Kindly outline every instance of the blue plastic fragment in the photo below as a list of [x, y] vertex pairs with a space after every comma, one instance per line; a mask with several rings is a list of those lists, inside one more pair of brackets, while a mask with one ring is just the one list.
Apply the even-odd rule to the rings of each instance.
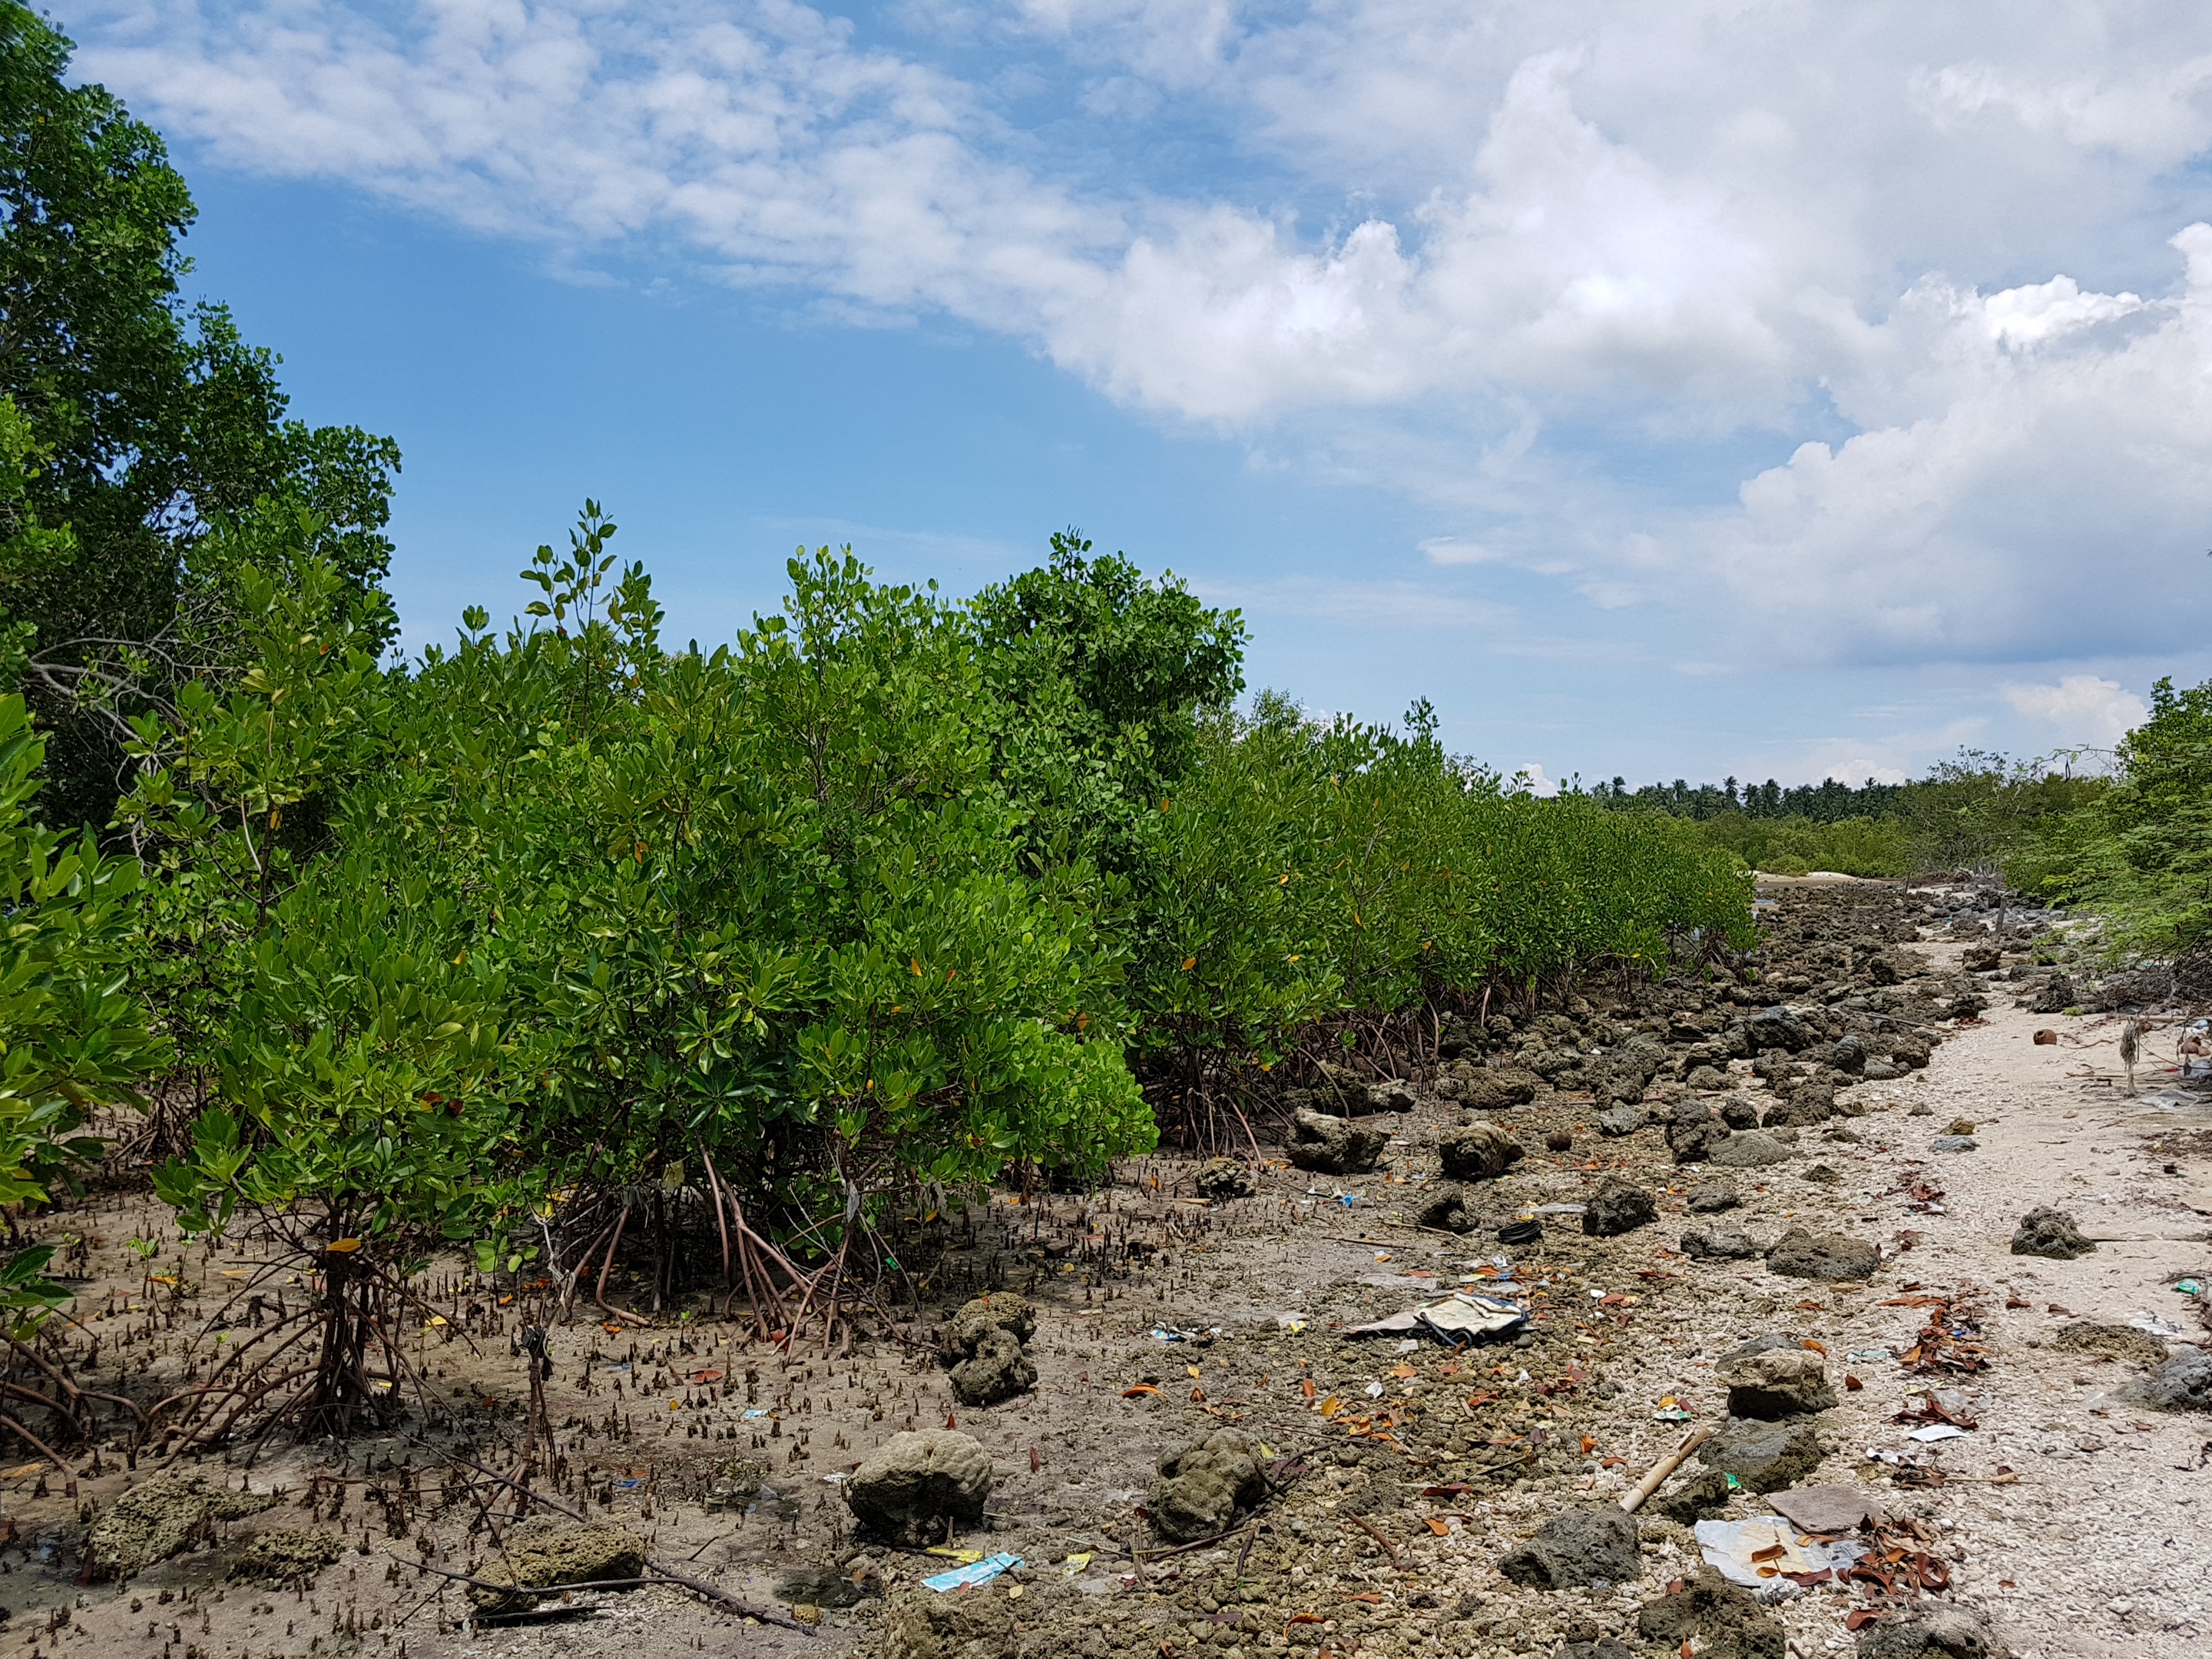
[[1022, 1558], [1006, 1553], [997, 1553], [975, 1563], [924, 1578], [921, 1582], [927, 1589], [940, 1593], [965, 1589], [988, 1583], [1006, 1571], [1026, 1565]]

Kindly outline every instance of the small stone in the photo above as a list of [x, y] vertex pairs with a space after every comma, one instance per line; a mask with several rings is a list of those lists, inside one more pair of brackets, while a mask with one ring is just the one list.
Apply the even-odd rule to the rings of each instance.
[[2049, 1206], [2037, 1206], [2021, 1218], [2009, 1243], [2012, 1255], [2031, 1255], [2061, 1260], [2073, 1259], [2095, 1251], [2096, 1244], [2082, 1234], [2074, 1216]]
[[1929, 1142], [1930, 1152], [1937, 1153], [1963, 1153], [1978, 1150], [1978, 1141], [1972, 1136], [1948, 1134], [1936, 1137]]
[[1816, 1469], [1825, 1455], [1812, 1424], [1802, 1418], [1775, 1421], [1729, 1419], [1698, 1451], [1698, 1460], [1708, 1467], [1736, 1477], [1741, 1486], [1754, 1493], [1773, 1492], [1797, 1483]]
[[1438, 1182], [1425, 1188], [1413, 1216], [1417, 1225], [1458, 1233], [1473, 1231], [1482, 1224], [1480, 1218], [1468, 1207], [1467, 1189], [1453, 1182]]
[[994, 1331], [1007, 1331], [1019, 1342], [1025, 1343], [1035, 1333], [1036, 1311], [1028, 1300], [1016, 1292], [999, 1291], [980, 1296], [963, 1304], [948, 1322], [942, 1352], [962, 1358], [971, 1356], [986, 1334]]
[[1293, 1139], [1286, 1150], [1294, 1166], [1320, 1173], [1340, 1175], [1363, 1173], [1373, 1169], [1387, 1143], [1386, 1133], [1364, 1127], [1347, 1120], [1301, 1109], [1293, 1116]]
[[1838, 1399], [1820, 1357], [1804, 1347], [1777, 1346], [1757, 1352], [1730, 1354], [1717, 1369], [1717, 1377], [1729, 1388], [1727, 1408], [1731, 1417], [1775, 1419], [1821, 1412], [1835, 1406]]
[[1237, 1429], [1222, 1429], [1161, 1460], [1147, 1497], [1154, 1526], [1170, 1542], [1185, 1542], [1216, 1534], [1229, 1528], [1239, 1510], [1256, 1506], [1267, 1492], [1258, 1467], [1259, 1443], [1249, 1435]]
[[1545, 1144], [1547, 1150], [1553, 1152], [1566, 1152], [1571, 1150], [1573, 1140], [1571, 1133], [1562, 1130], [1555, 1130], [1547, 1134]]
[[1759, 1255], [1759, 1248], [1750, 1234], [1739, 1229], [1686, 1230], [1680, 1237], [1679, 1247], [1682, 1253], [1698, 1260], [1730, 1261], [1748, 1260]]
[[1524, 1155], [1519, 1140], [1491, 1123], [1480, 1123], [1446, 1132], [1438, 1140], [1438, 1151], [1445, 1176], [1455, 1180], [1476, 1180], [1496, 1177]]
[[1034, 1388], [1039, 1373], [1023, 1345], [1009, 1329], [993, 1329], [981, 1338], [972, 1356], [952, 1368], [949, 1376], [953, 1393], [961, 1404], [975, 1408], [999, 1404]]
[[1856, 1650], [1860, 1659], [2006, 1659], [2009, 1650], [1996, 1636], [1985, 1615], [1960, 1606], [1929, 1605], [1919, 1616], [1869, 1625], [1859, 1632]]
[[1585, 1205], [1582, 1224], [1585, 1234], [1600, 1237], [1619, 1236], [1656, 1220], [1657, 1211], [1650, 1192], [1618, 1177], [1608, 1177]]
[[1728, 1182], [1709, 1181], [1692, 1185], [1687, 1194], [1687, 1206], [1690, 1212], [1697, 1214], [1717, 1213], [1740, 1206], [1742, 1200], [1737, 1188]]
[[1002, 1595], [985, 1593], [940, 1594], [925, 1588], [916, 1579], [896, 1588], [886, 1604], [882, 1639], [883, 1659], [1016, 1659], [1022, 1649], [1015, 1616], [1018, 1606]]
[[2154, 1409], [2170, 1411], [2212, 1411], [2212, 1355], [2192, 1346], [2165, 1361], [2150, 1378], [2127, 1386], [2119, 1392], [2130, 1402]]
[[1841, 1235], [1815, 1234], [1800, 1227], [1789, 1230], [1765, 1254], [1768, 1270], [1784, 1276], [1827, 1282], [1863, 1282], [1870, 1279], [1880, 1267], [1880, 1254], [1875, 1245]]
[[1686, 1086], [1693, 1091], [1714, 1092], [1728, 1087], [1728, 1077], [1725, 1073], [1710, 1064], [1702, 1064], [1691, 1069], [1684, 1080]]
[[614, 1525], [538, 1517], [523, 1522], [505, 1533], [498, 1556], [478, 1571], [488, 1583], [470, 1586], [467, 1597], [480, 1613], [502, 1614], [526, 1611], [538, 1605], [539, 1596], [528, 1593], [538, 1587], [635, 1578], [645, 1573], [644, 1547], [622, 1528]]
[[979, 1523], [994, 1481], [988, 1454], [973, 1437], [953, 1431], [927, 1430], [899, 1432], [865, 1460], [843, 1485], [845, 1501], [862, 1526], [896, 1536], [948, 1519], [966, 1526]]
[[1639, 1106], [1622, 1105], [1610, 1108], [1596, 1115], [1595, 1122], [1601, 1135], [1609, 1138], [1617, 1138], [1634, 1134], [1644, 1127], [1648, 1121], [1645, 1112]]
[[1251, 1175], [1242, 1160], [1227, 1157], [1216, 1157], [1207, 1160], [1194, 1176], [1194, 1183], [1200, 1194], [1215, 1202], [1222, 1202], [1249, 1195], [1254, 1189]]
[[1534, 1099], [1540, 1080], [1530, 1073], [1516, 1071], [1497, 1071], [1486, 1069], [1474, 1069], [1472, 1079], [1463, 1081], [1461, 1097], [1462, 1104], [1473, 1109], [1494, 1110], [1525, 1104]]
[[1759, 1168], [1786, 1163], [1797, 1156], [1796, 1150], [1765, 1129], [1734, 1133], [1713, 1146], [1704, 1162], [1717, 1168]]
[[345, 1553], [346, 1542], [329, 1532], [272, 1528], [256, 1534], [232, 1563], [227, 1576], [232, 1582], [246, 1582], [276, 1589], [306, 1589], [323, 1568], [337, 1561]]
[[1501, 1556], [1497, 1565], [1501, 1574], [1514, 1583], [1540, 1588], [1562, 1589], [1602, 1583], [1635, 1583], [1642, 1574], [1636, 1520], [1612, 1504], [1592, 1510], [1573, 1510], [1553, 1516], [1534, 1536]]
[[87, 1577], [91, 1580], [125, 1577], [211, 1539], [217, 1522], [237, 1519], [267, 1510], [278, 1501], [273, 1495], [230, 1491], [199, 1475], [173, 1472], [157, 1475], [118, 1498], [94, 1523], [87, 1539]]
[[1638, 1612], [1638, 1633], [1648, 1643], [1663, 1644], [1668, 1650], [1693, 1648], [1702, 1659], [1785, 1659], [1785, 1632], [1747, 1593], [1729, 1583], [1709, 1565], [1704, 1565], [1683, 1589], [1645, 1602]]
[[1369, 1109], [1378, 1112], [1404, 1113], [1414, 1110], [1419, 1103], [1414, 1091], [1401, 1080], [1392, 1079], [1369, 1085], [1366, 1092]]

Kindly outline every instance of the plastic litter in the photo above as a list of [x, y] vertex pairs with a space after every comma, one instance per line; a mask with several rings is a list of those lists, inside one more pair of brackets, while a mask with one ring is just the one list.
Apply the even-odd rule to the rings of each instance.
[[1010, 1570], [1024, 1567], [1026, 1564], [1020, 1557], [1007, 1553], [999, 1553], [945, 1572], [926, 1577], [921, 1581], [925, 1587], [935, 1592], [943, 1593], [966, 1589], [988, 1583]]
[[2176, 1338], [2185, 1334], [2184, 1328], [2177, 1323], [2147, 1314], [2140, 1314], [2127, 1322], [2130, 1328], [2159, 1338]]
[[1221, 1334], [1220, 1328], [1170, 1328], [1161, 1327], [1153, 1329], [1151, 1334], [1155, 1340], [1166, 1343], [1210, 1341]]
[[1893, 1350], [1884, 1347], [1850, 1352], [1847, 1356], [1849, 1362], [1863, 1363], [1875, 1363], [1890, 1360], [1895, 1358]]
[[2193, 1279], [2184, 1279], [2175, 1282], [2172, 1288], [2177, 1293], [2190, 1296], [2200, 1294], [2201, 1287], [2199, 1282]]
[[1907, 1437], [1916, 1442], [1926, 1443], [1962, 1437], [1968, 1431], [1954, 1425], [1948, 1424], [1938, 1424], [1911, 1431]]
[[1799, 1530], [1787, 1520], [1769, 1516], [1741, 1522], [1701, 1521], [1693, 1528], [1704, 1559], [1730, 1582], [1752, 1591], [1763, 1601], [1778, 1601], [1800, 1593], [1802, 1588], [1789, 1574], [1842, 1573], [1865, 1552], [1856, 1543], [1800, 1542]]
[[1539, 1243], [1543, 1237], [1543, 1227], [1540, 1221], [1531, 1218], [1512, 1222], [1498, 1229], [1497, 1237], [1500, 1243], [1516, 1246]]
[[1526, 1311], [1516, 1303], [1499, 1297], [1462, 1291], [1437, 1302], [1401, 1311], [1370, 1323], [1348, 1328], [1346, 1335], [1428, 1335], [1457, 1347], [1516, 1333], [1526, 1323]]

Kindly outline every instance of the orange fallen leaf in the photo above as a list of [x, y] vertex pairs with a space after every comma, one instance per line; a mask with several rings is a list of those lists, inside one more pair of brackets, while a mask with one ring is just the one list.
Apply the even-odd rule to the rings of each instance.
[[1395, 1377], [1402, 1379], [1413, 1377], [1418, 1375], [1416, 1369], [1410, 1365], [1401, 1363], [1393, 1367], [1389, 1374]]
[[1203, 1403], [1207, 1399], [1201, 1387], [1194, 1387], [1190, 1390], [1189, 1399], [1194, 1402]]
[[1447, 1522], [1434, 1516], [1426, 1518], [1426, 1525], [1434, 1534], [1441, 1537], [1448, 1534], [1449, 1530]]
[[1316, 1385], [1310, 1377], [1301, 1381], [1301, 1391], [1304, 1398], [1310, 1400], [1314, 1398], [1316, 1393]]
[[1195, 1365], [1187, 1365], [1186, 1369], [1188, 1376], [1195, 1380], [1200, 1377], [1200, 1368]]
[[605, 1322], [602, 1328], [610, 1334], [619, 1334], [623, 1328], [620, 1323], [613, 1322]]
[[1801, 1345], [1802, 1348], [1816, 1352], [1825, 1358], [1828, 1352], [1823, 1344], [1814, 1340], [1804, 1340]]
[[1148, 1384], [1138, 1384], [1122, 1391], [1121, 1397], [1127, 1398], [1146, 1395], [1156, 1395], [1161, 1392], [1158, 1387]]
[[1584, 1435], [1581, 1442], [1581, 1452], [1586, 1455], [1594, 1450], [1598, 1443], [1593, 1436]]
[[949, 1413], [945, 1426], [948, 1430], [957, 1428], [957, 1416]]

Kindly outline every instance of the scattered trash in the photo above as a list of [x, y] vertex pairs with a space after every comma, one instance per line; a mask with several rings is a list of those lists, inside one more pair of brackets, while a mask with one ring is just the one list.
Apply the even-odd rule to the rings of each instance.
[[2200, 1294], [2201, 1287], [2198, 1281], [2193, 1279], [2184, 1279], [2175, 1282], [2172, 1288], [2177, 1293], [2190, 1296], [2195, 1296]]
[[1540, 1222], [1530, 1218], [1513, 1221], [1498, 1229], [1497, 1237], [1499, 1243], [1515, 1246], [1525, 1245], [1540, 1242], [1543, 1237], [1543, 1229]]
[[925, 1554], [950, 1560], [958, 1565], [973, 1565], [984, 1559], [984, 1552], [979, 1549], [967, 1548], [956, 1548], [940, 1546], [929, 1547], [923, 1551]]
[[1276, 1315], [1276, 1322], [1279, 1328], [1289, 1334], [1298, 1334], [1305, 1331], [1309, 1323], [1304, 1317], [1287, 1314]]
[[2046, 1029], [2039, 1029], [2033, 1035], [2033, 1042], [2039, 1046], [2056, 1045], [2059, 1041], [2059, 1036], [2056, 1030]]
[[1741, 1522], [1699, 1521], [1692, 1530], [1704, 1559], [1731, 1583], [1753, 1591], [1762, 1600], [1779, 1600], [1796, 1594], [1808, 1586], [1840, 1576], [1866, 1552], [1856, 1543], [1799, 1543], [1797, 1528], [1790, 1522], [1771, 1516]]
[[1876, 1363], [1893, 1359], [1896, 1357], [1893, 1350], [1887, 1347], [1880, 1347], [1850, 1352], [1846, 1357], [1848, 1361], [1856, 1363]]
[[1938, 1424], [1911, 1431], [1907, 1437], [1914, 1441], [1925, 1443], [1963, 1437], [1968, 1431], [1950, 1424]]
[[998, 1553], [951, 1571], [923, 1578], [921, 1582], [926, 1588], [939, 1593], [951, 1592], [988, 1583], [1008, 1571], [1024, 1567], [1026, 1564], [1020, 1557], [1006, 1553]]
[[1364, 1194], [1356, 1192], [1340, 1194], [1336, 1200], [1347, 1209], [1353, 1207]]
[[1069, 1555], [1064, 1559], [1065, 1576], [1073, 1577], [1087, 1568], [1093, 1558], [1092, 1553], [1085, 1552]]
[[2126, 1322], [2129, 1328], [2160, 1339], [2178, 1338], [2186, 1334], [2184, 1328], [2177, 1323], [2147, 1314], [2140, 1314]]
[[1526, 1322], [1526, 1311], [1514, 1302], [1461, 1290], [1439, 1301], [1401, 1311], [1370, 1323], [1348, 1328], [1346, 1335], [1429, 1334], [1455, 1347], [1517, 1332]]
[[1221, 1334], [1221, 1328], [1176, 1328], [1158, 1327], [1150, 1333], [1155, 1340], [1166, 1343], [1208, 1343]]
[[1551, 1215], [1579, 1216], [1585, 1212], [1586, 1206], [1577, 1203], [1558, 1202], [1541, 1205], [1534, 1207], [1529, 1213], [1539, 1217]]

